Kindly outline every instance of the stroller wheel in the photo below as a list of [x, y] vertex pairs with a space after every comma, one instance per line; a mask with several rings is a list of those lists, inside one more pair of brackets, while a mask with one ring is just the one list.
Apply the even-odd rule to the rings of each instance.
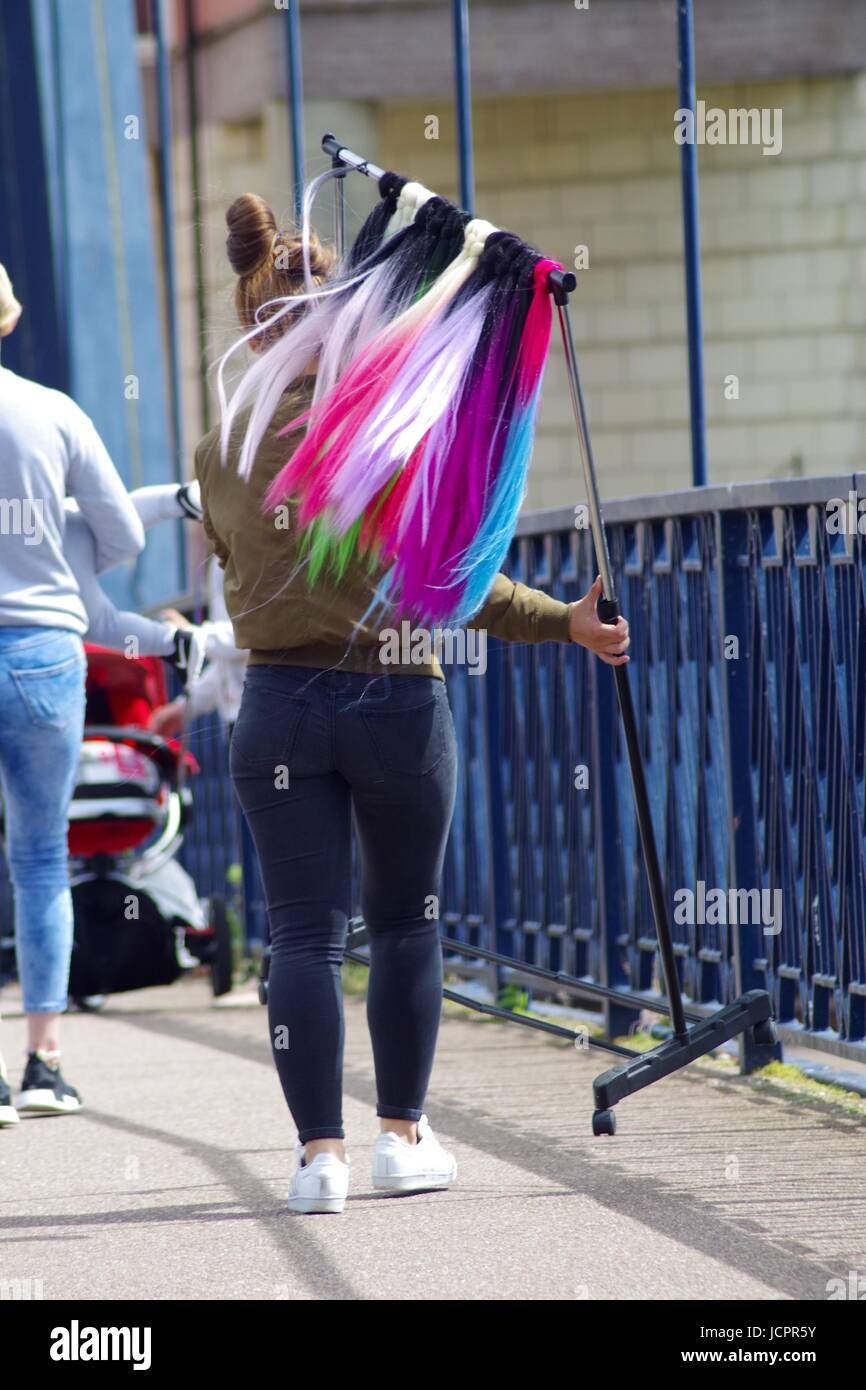
[[94, 994], [96, 995], [80, 996], [73, 997], [73, 1002], [78, 1009], [83, 1012], [98, 1012], [104, 1007], [108, 996], [104, 994]]
[[592, 1129], [595, 1136], [605, 1135], [612, 1136], [616, 1134], [616, 1119], [615, 1112], [610, 1109], [605, 1110], [597, 1110], [593, 1112], [592, 1121]]
[[225, 899], [218, 894], [210, 898], [209, 909], [209, 923], [213, 931], [212, 945], [210, 963], [212, 988], [214, 996], [218, 997], [231, 991], [233, 980], [233, 947], [230, 922]]

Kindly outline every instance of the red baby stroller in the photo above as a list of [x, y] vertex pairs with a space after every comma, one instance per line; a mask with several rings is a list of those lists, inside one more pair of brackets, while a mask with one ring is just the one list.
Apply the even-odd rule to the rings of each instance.
[[193, 881], [176, 857], [193, 802], [187, 778], [198, 770], [194, 758], [175, 740], [154, 735], [147, 730], [150, 714], [167, 699], [163, 662], [155, 657], [130, 658], [117, 652], [87, 644], [87, 698], [85, 728], [76, 788], [70, 810], [69, 844], [75, 929], [69, 995], [86, 1008], [108, 994], [173, 982], [185, 970], [205, 963], [210, 966], [214, 995], [227, 993], [232, 984], [232, 947], [230, 925], [224, 899], [200, 900]]

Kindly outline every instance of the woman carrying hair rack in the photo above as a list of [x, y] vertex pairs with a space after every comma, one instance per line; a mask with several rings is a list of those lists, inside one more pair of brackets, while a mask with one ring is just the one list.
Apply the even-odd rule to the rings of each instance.
[[[245, 481], [236, 468], [248, 416], [242, 414], [233, 425], [225, 465], [221, 459], [219, 428], [205, 436], [195, 454], [206, 528], [225, 573], [225, 598], [238, 647], [251, 650], [242, 702], [231, 745], [231, 773], [260, 861], [267, 899], [272, 947], [268, 1008], [274, 1061], [298, 1134], [299, 1163], [289, 1188], [289, 1208], [298, 1212], [342, 1212], [350, 1181], [342, 1114], [343, 1013], [340, 970], [351, 908], [351, 836], [354, 817], [361, 859], [361, 906], [371, 948], [367, 1014], [374, 1059], [380, 1134], [374, 1148], [372, 1186], [387, 1194], [448, 1187], [456, 1177], [456, 1161], [435, 1139], [424, 1112], [441, 1011], [442, 955], [435, 905], [455, 798], [457, 749], [446, 688], [439, 660], [407, 665], [384, 664], [378, 629], [367, 620], [378, 577], [359, 562], [336, 580], [324, 570], [310, 589], [292, 529], [262, 509], [266, 491], [303, 435], [303, 428], [278, 434], [311, 407], [318, 362], [314, 359], [282, 395]], [[628, 624], [603, 625], [598, 618], [599, 579], [579, 602], [568, 605], [500, 575], [471, 626], [506, 640], [579, 642], [612, 666], [627, 661]], [[235, 303], [243, 330], [255, 329], [261, 306], [305, 293], [301, 238], [295, 230], [280, 231], [270, 207], [259, 197], [245, 193], [228, 208], [228, 256], [237, 279]], [[334, 256], [312, 236], [310, 270], [317, 287], [331, 276]], [[269, 325], [265, 311], [255, 348], [268, 347], [290, 325], [292, 313]]]

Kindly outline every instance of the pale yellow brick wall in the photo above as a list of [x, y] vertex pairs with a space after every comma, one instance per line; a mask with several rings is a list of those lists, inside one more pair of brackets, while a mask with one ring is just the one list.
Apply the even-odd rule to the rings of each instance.
[[[714, 482], [850, 471], [866, 466], [866, 77], [700, 89], [707, 106], [782, 108], [783, 153], [771, 158], [752, 146], [699, 147], [709, 477]], [[474, 109], [477, 211], [571, 265], [577, 244], [589, 246], [590, 268], [581, 272], [572, 311], [603, 495], [613, 496], [686, 486], [691, 482], [679, 158], [673, 135], [674, 90], [476, 102]], [[210, 360], [230, 340], [233, 324], [224, 253], [224, 210], [232, 195], [248, 187], [264, 193], [280, 211], [289, 212], [286, 107], [275, 102], [248, 124], [205, 128], [201, 136]], [[454, 121], [451, 106], [429, 101], [419, 105], [323, 106], [307, 112], [309, 173], [326, 166], [315, 154], [320, 130], [331, 124], [370, 156], [456, 199]], [[572, 503], [583, 495], [561, 350], [554, 337], [528, 500], [531, 507]], [[198, 428], [188, 153], [180, 141], [176, 163], [187, 437], [194, 440]], [[348, 187], [357, 217], [368, 207], [373, 186], [354, 179]], [[739, 376], [740, 400], [725, 401], [722, 384], [730, 373]], [[440, 117], [439, 140], [425, 140], [425, 117]], [[320, 232], [330, 233], [329, 200], [323, 199]]]
[[[847, 471], [866, 466], [866, 83], [863, 78], [700, 89], [707, 106], [782, 109], [783, 153], [769, 157], [753, 146], [700, 146], [699, 157], [709, 477], [716, 482]], [[476, 208], [491, 220], [525, 236], [570, 266], [577, 244], [589, 246], [590, 268], [580, 273], [572, 311], [603, 494], [610, 496], [686, 486], [691, 482], [679, 156], [673, 137], [674, 90], [485, 102], [475, 108]], [[392, 167], [413, 173], [447, 195], [455, 196], [453, 112], [429, 103], [383, 109], [382, 143]], [[527, 505], [538, 507], [570, 502], [583, 493], [561, 355], [554, 340]], [[439, 142], [424, 140], [424, 116], [440, 114]], [[740, 400], [725, 400], [723, 386], [729, 373], [740, 377]]]

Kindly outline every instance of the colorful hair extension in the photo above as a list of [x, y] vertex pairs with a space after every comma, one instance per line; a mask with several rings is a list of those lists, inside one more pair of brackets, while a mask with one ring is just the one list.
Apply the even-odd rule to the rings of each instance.
[[[360, 353], [335, 388], [310, 412], [307, 436], [269, 488], [265, 505], [274, 506], [301, 490], [300, 523], [308, 523], [334, 500], [343, 499], [342, 523], [337, 533], [344, 533], [363, 510], [369, 495], [369, 476], [373, 476], [381, 487], [424, 435], [406, 414], [418, 407], [422, 393], [428, 405], [424, 420], [447, 409], [458, 381], [446, 351], [430, 352], [426, 335], [476, 267], [487, 235], [495, 230], [486, 222], [472, 221], [466, 225], [463, 249], [431, 286]], [[433, 378], [413, 372], [412, 353], [417, 344], [426, 369], [434, 368]], [[402, 437], [395, 444], [393, 435], [403, 427]], [[452, 347], [453, 333], [448, 333], [447, 349]]]
[[426, 624], [466, 623], [483, 603], [510, 544], [523, 496], [553, 315], [547, 277], [556, 266], [513, 235], [474, 219], [421, 186], [388, 173], [380, 181], [381, 200], [369, 215], [345, 261], [341, 278], [312, 297], [302, 317], [246, 373], [223, 420], [224, 443], [242, 404], [253, 400], [238, 469], [246, 475], [283, 390], [316, 358], [317, 378], [311, 409], [283, 430], [307, 432], [266, 492], [267, 509], [291, 500], [310, 584], [327, 568], [339, 582], [351, 563], [360, 560], [379, 578], [373, 603]]
[[[417, 217], [358, 263], [351, 258], [347, 278], [336, 280], [311, 294], [295, 296], [279, 303], [283, 306], [267, 320], [271, 326], [282, 316], [306, 307], [295, 323], [248, 367], [228, 403], [224, 388], [224, 370], [231, 352], [256, 336], [256, 329], [243, 336], [219, 363], [217, 386], [221, 407], [221, 452], [225, 460], [232, 431], [245, 405], [251, 405], [238, 461], [238, 473], [248, 478], [257, 450], [284, 391], [299, 378], [313, 360], [319, 359], [314, 401], [326, 393], [372, 335], [416, 296], [432, 264], [443, 264], [456, 257], [463, 242], [462, 228], [468, 217], [442, 200], [431, 198], [418, 206]], [[383, 219], [382, 204], [373, 211], [359, 234], [372, 247]], [[385, 212], [392, 203], [394, 189], [389, 183], [383, 201]], [[380, 184], [397, 177], [385, 174]]]
[[532, 272], [532, 297], [512, 378], [513, 390], [499, 420], [507, 413], [510, 417], [507, 427], [500, 430], [491, 450], [491, 459], [501, 440], [498, 467], [492, 468], [485, 498], [484, 514], [475, 536], [460, 555], [456, 555], [452, 563], [453, 586], [462, 585], [462, 593], [454, 596], [457, 621], [467, 621], [482, 605], [509, 549], [525, 494], [525, 482], [531, 456], [542, 375], [550, 340], [552, 308], [548, 285], [549, 271], [562, 268], [558, 263], [543, 259], [535, 262]]
[[[432, 266], [442, 269], [456, 259], [464, 243], [463, 227], [468, 217], [440, 199], [432, 199], [420, 208], [414, 221], [398, 234], [402, 239], [396, 250], [391, 250], [381, 275], [370, 274], [366, 284], [356, 291], [336, 319], [325, 342], [318, 366], [314, 405], [330, 392], [352, 361], [373, 338], [415, 300], [429, 282]], [[375, 263], [378, 253], [374, 253], [365, 264]]]
[[523, 495], [541, 374], [549, 340], [551, 313], [546, 277], [555, 263], [542, 260], [516, 238], [483, 224], [469, 223], [464, 250], [418, 301], [378, 335], [310, 416], [307, 437], [272, 484], [265, 505], [293, 496], [299, 503], [298, 523], [316, 526], [318, 570], [326, 554], [328, 533], [342, 569], [348, 538], [360, 554], [391, 566], [379, 592], [382, 601], [425, 621], [466, 621], [483, 601], [510, 540]]

